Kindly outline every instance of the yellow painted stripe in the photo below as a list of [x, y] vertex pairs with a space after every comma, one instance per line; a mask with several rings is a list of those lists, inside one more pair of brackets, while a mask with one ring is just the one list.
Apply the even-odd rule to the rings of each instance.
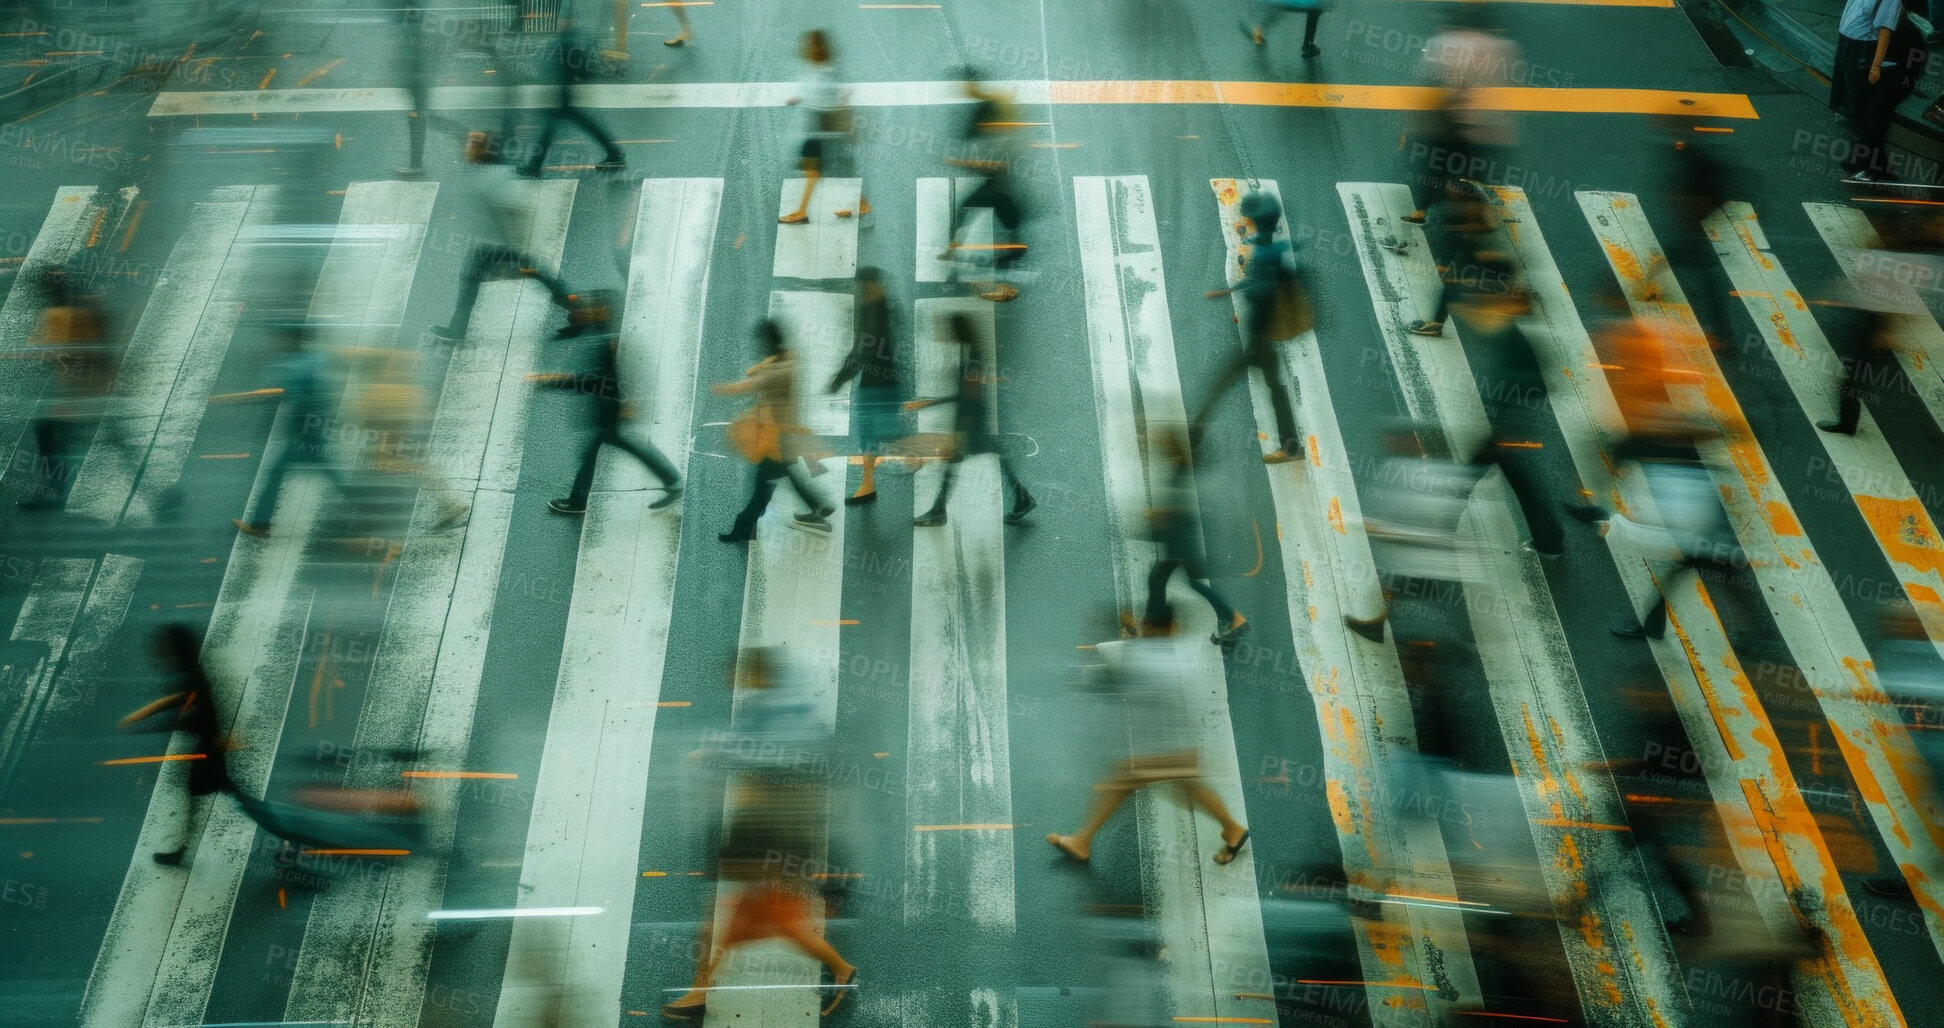
[[201, 753], [187, 753], [183, 754], [174, 754], [114, 759], [100, 762], [99, 766], [122, 766], [179, 761], [206, 759], [206, 755]]
[[[1057, 81], [1049, 83], [1049, 102], [1056, 104], [1209, 104], [1383, 110], [1427, 110], [1437, 108], [1443, 93], [1434, 87], [1183, 80], [1132, 80], [1124, 81]], [[1475, 91], [1480, 107], [1516, 112], [1645, 114], [1750, 119], [1758, 117], [1747, 95], [1630, 88], [1559, 89], [1534, 87], [1502, 87]]]

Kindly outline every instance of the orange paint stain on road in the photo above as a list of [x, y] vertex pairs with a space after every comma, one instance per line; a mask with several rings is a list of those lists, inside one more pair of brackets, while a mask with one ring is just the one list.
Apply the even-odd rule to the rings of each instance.
[[1924, 574], [1944, 574], [1944, 551], [1931, 518], [1917, 498], [1897, 499], [1855, 494], [1854, 499], [1861, 513], [1891, 560]]

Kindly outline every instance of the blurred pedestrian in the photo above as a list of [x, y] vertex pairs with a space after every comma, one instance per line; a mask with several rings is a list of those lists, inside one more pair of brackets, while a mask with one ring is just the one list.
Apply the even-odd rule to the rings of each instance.
[[[1406, 327], [1411, 334], [1439, 338], [1454, 304], [1464, 307], [1476, 304], [1491, 304], [1517, 295], [1514, 269], [1496, 210], [1479, 183], [1454, 178], [1446, 182], [1445, 203], [1434, 207], [1425, 232], [1440, 276], [1440, 290], [1430, 319], [1414, 320]], [[1395, 252], [1403, 252], [1402, 245], [1390, 247]]]
[[408, 476], [437, 503], [440, 513], [433, 530], [443, 530], [457, 526], [467, 518], [469, 507], [455, 498], [447, 483], [426, 458], [430, 448], [431, 419], [425, 392], [417, 380], [418, 353], [386, 348], [343, 348], [339, 354], [353, 362], [354, 371], [350, 377], [357, 385], [345, 402], [363, 450], [353, 462], [356, 466], [395, 476]]
[[170, 676], [164, 682], [165, 695], [125, 716], [119, 725], [129, 727], [166, 712], [171, 716], [162, 731], [182, 732], [191, 737], [191, 744], [179, 754], [188, 771], [183, 779], [187, 796], [176, 847], [152, 853], [154, 862], [165, 865], [180, 865], [189, 844], [199, 837], [217, 792], [232, 791], [226, 757], [230, 742], [218, 723], [217, 702], [200, 660], [201, 642], [194, 631], [182, 624], [168, 624], [156, 632], [152, 655]]
[[[1846, 0], [1838, 24], [1838, 38], [1831, 80], [1830, 108], [1850, 121], [1857, 140], [1842, 163], [1847, 182], [1864, 184], [1896, 180], [1887, 163], [1886, 139], [1912, 47], [1892, 40], [1904, 22], [1902, 0]], [[1921, 37], [1915, 40], [1919, 53], [1923, 47]]]
[[1185, 573], [1189, 586], [1209, 603], [1216, 616], [1217, 629], [1211, 636], [1211, 642], [1225, 647], [1233, 644], [1248, 626], [1246, 618], [1217, 593], [1211, 584], [1204, 554], [1202, 528], [1193, 501], [1193, 478], [1188, 441], [1180, 431], [1161, 431], [1156, 442], [1165, 471], [1155, 486], [1149, 513], [1149, 525], [1160, 551], [1149, 572], [1146, 620], [1155, 624], [1163, 620], [1168, 608], [1167, 585], [1177, 570]]
[[1381, 592], [1374, 615], [1362, 617], [1346, 613], [1343, 623], [1364, 638], [1381, 644], [1391, 616], [1390, 595], [1415, 595], [1419, 590], [1404, 588], [1412, 581], [1468, 583], [1481, 577], [1484, 566], [1474, 540], [1459, 528], [1485, 468], [1480, 464], [1455, 460], [1440, 448], [1436, 453], [1424, 443], [1427, 432], [1407, 420], [1388, 425], [1380, 435], [1385, 457], [1368, 476], [1359, 476], [1365, 527]]
[[588, 113], [573, 104], [573, 89], [594, 80], [605, 66], [603, 57], [564, 19], [555, 37], [541, 52], [540, 59], [548, 88], [552, 91], [553, 104], [543, 111], [543, 128], [533, 151], [521, 172], [528, 177], [538, 177], [542, 172], [546, 156], [562, 123], [575, 124], [604, 148], [605, 157], [596, 167], [597, 171], [618, 172], [625, 170], [625, 157], [607, 130]]
[[465, 180], [473, 203], [487, 215], [480, 240], [474, 245], [463, 274], [453, 313], [446, 325], [431, 329], [432, 337], [442, 342], [455, 343], [465, 340], [480, 286], [487, 276], [511, 271], [520, 276], [533, 278], [545, 286], [556, 305], [570, 309], [574, 299], [560, 280], [540, 267], [539, 260], [519, 248], [530, 234], [532, 210], [503, 161], [500, 141], [480, 131], [468, 135], [465, 153], [472, 172]]
[[815, 771], [830, 742], [831, 726], [823, 721], [805, 688], [801, 672], [779, 649], [748, 648], [737, 657], [736, 723], [731, 730], [708, 739], [714, 751], [704, 750], [698, 756], [713, 757], [730, 775], [727, 823], [717, 854], [718, 877], [738, 887], [724, 931], [716, 937], [713, 897], [698, 932], [699, 959], [690, 989], [661, 1008], [665, 1019], [700, 1020], [707, 1014], [707, 993], [730, 950], [760, 940], [781, 938], [821, 963], [831, 977], [821, 1014], [830, 1015], [858, 985], [858, 968], [840, 955], [817, 926], [816, 906], [825, 886], [831, 841], [827, 779]]
[[711, 386], [717, 395], [750, 395], [750, 406], [730, 426], [731, 439], [753, 468], [752, 495], [729, 532], [719, 535], [719, 540], [729, 543], [745, 542], [754, 537], [756, 526], [774, 493], [777, 480], [786, 476], [808, 510], [795, 516], [794, 523], [813, 530], [830, 531], [829, 515], [835, 511], [812, 487], [796, 464], [802, 448], [796, 438], [805, 434], [796, 417], [795, 357], [785, 345], [781, 327], [772, 319], [760, 324], [758, 332], [766, 356], [746, 371], [742, 380]]
[[1004, 517], [1005, 523], [1019, 526], [1038, 503], [1017, 477], [992, 425], [988, 389], [995, 371], [989, 359], [979, 352], [976, 331], [968, 314], [954, 313], [948, 318], [949, 341], [960, 349], [957, 396], [914, 400], [905, 407], [914, 410], [942, 403], [954, 403], [954, 439], [937, 496], [930, 509], [913, 520], [916, 527], [936, 527], [947, 523], [946, 509], [960, 463], [969, 455], [990, 454], [996, 458], [1003, 483], [1012, 492], [1012, 508]]
[[857, 272], [857, 304], [853, 347], [825, 390], [833, 395], [854, 378], [858, 381], [857, 394], [852, 405], [862, 456], [861, 478], [856, 492], [846, 499], [846, 505], [866, 504], [876, 501], [875, 472], [879, 455], [906, 437], [902, 413], [903, 398], [892, 330], [890, 308], [883, 285], [881, 269], [861, 266]]
[[1165, 604], [1144, 623], [1140, 637], [1102, 642], [1093, 647], [1098, 663], [1087, 672], [1104, 683], [1122, 700], [1129, 753], [1094, 789], [1095, 795], [1084, 824], [1072, 835], [1048, 833], [1047, 842], [1074, 860], [1089, 861], [1094, 837], [1117, 810], [1137, 790], [1154, 785], [1173, 785], [1190, 806], [1205, 811], [1219, 823], [1223, 845], [1212, 858], [1217, 865], [1231, 864], [1247, 843], [1250, 830], [1233, 818], [1225, 804], [1201, 779], [1198, 751], [1199, 727], [1186, 699], [1190, 680], [1200, 659], [1193, 645], [1178, 638], [1172, 609]]
[[43, 281], [44, 305], [34, 336], [39, 358], [49, 372], [47, 397], [32, 430], [40, 457], [35, 466], [36, 482], [33, 494], [18, 503], [23, 510], [62, 509], [79, 469], [78, 446], [103, 419], [119, 366], [119, 351], [108, 335], [107, 318], [97, 298], [81, 294], [64, 268], [49, 272]]
[[241, 518], [231, 520], [238, 530], [250, 536], [268, 536], [286, 473], [299, 466], [321, 473], [340, 493], [349, 494], [352, 483], [334, 461], [333, 437], [339, 426], [326, 355], [308, 344], [301, 330], [287, 329], [278, 336], [282, 354], [274, 366], [278, 385], [272, 389], [213, 398], [219, 401], [262, 395], [279, 396], [285, 433], [275, 455], [268, 458], [267, 467], [260, 475], [261, 485]]
[[1282, 212], [1278, 200], [1266, 193], [1256, 192], [1244, 197], [1239, 206], [1253, 233], [1243, 246], [1241, 279], [1233, 288], [1208, 292], [1209, 299], [1237, 294], [1241, 297], [1244, 350], [1225, 365], [1189, 422], [1198, 436], [1217, 400], [1253, 367], [1261, 373], [1269, 393], [1278, 431], [1277, 448], [1262, 458], [1266, 464], [1280, 464], [1299, 460], [1305, 449], [1283, 377], [1282, 361], [1276, 343], [1302, 335], [1313, 328], [1313, 315], [1307, 294], [1290, 259], [1290, 246], [1275, 236]]
[[[992, 281], [974, 285], [980, 297], [992, 302], [1008, 302], [1017, 298], [1020, 291], [1003, 278], [1024, 256], [1028, 248], [1019, 238], [1025, 212], [1016, 195], [1013, 179], [1017, 159], [1019, 116], [1003, 95], [983, 88], [972, 69], [964, 69], [966, 96], [974, 102], [957, 152], [945, 156], [945, 164], [974, 172], [983, 177], [982, 183], [962, 201], [955, 216], [947, 252], [940, 257], [991, 269]], [[999, 230], [989, 244], [967, 242], [964, 236], [970, 211], [989, 210]]]
[[1671, 117], [1661, 120], [1661, 132], [1672, 145], [1662, 153], [1666, 156], [1666, 206], [1678, 214], [1674, 231], [1663, 237], [1669, 266], [1687, 275], [1689, 283], [1699, 282], [1699, 287], [1683, 290], [1703, 331], [1718, 339], [1732, 338], [1728, 309], [1723, 301], [1734, 289], [1713, 249], [1704, 224], [1729, 198], [1728, 169], [1705, 137], [1693, 131], [1689, 119]]
[[1259, 21], [1245, 25], [1245, 31], [1257, 47], [1266, 45], [1266, 32], [1287, 13], [1301, 13], [1305, 15], [1305, 27], [1301, 53], [1304, 58], [1314, 58], [1320, 54], [1320, 48], [1314, 44], [1321, 13], [1326, 9], [1320, 0], [1260, 0], [1264, 10]]
[[663, 509], [678, 501], [683, 493], [679, 473], [651, 441], [631, 439], [622, 433], [622, 424], [638, 416], [634, 404], [626, 400], [617, 360], [620, 338], [613, 328], [612, 307], [603, 301], [602, 326], [595, 331], [596, 343], [591, 349], [592, 367], [584, 372], [528, 375], [529, 380], [551, 387], [575, 391], [593, 398], [594, 432], [584, 448], [582, 460], [568, 496], [550, 501], [549, 508], [558, 513], [576, 515], [585, 513], [600, 451], [603, 446], [614, 446], [639, 460], [663, 483], [664, 495], [649, 505], [649, 509]]
[[1494, 90], [1511, 85], [1510, 70], [1524, 65], [1517, 46], [1498, 32], [1494, 17], [1485, 4], [1465, 3], [1448, 8], [1445, 23], [1425, 46], [1418, 76], [1440, 91], [1436, 104], [1419, 119], [1413, 135], [1420, 140], [1410, 154], [1423, 162], [1419, 173], [1424, 205], [1402, 219], [1411, 224], [1426, 224], [1431, 209], [1453, 194], [1459, 179], [1491, 184], [1503, 173], [1505, 152], [1515, 144], [1515, 126], [1510, 115], [1491, 99]]
[[[800, 53], [804, 66], [797, 94], [786, 102], [792, 106], [802, 106], [807, 113], [807, 125], [798, 163], [806, 181], [798, 209], [777, 219], [784, 224], [799, 224], [809, 221], [809, 204], [820, 180], [825, 177], [846, 177], [854, 171], [849, 145], [853, 125], [834, 57], [825, 33], [817, 28], [804, 33]], [[871, 213], [871, 208], [861, 189], [858, 207], [837, 209], [836, 217], [844, 218]]]

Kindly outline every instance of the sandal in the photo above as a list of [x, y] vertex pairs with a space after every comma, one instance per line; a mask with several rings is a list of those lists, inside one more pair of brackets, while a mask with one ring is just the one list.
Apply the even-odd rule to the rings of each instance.
[[1220, 866], [1225, 866], [1231, 863], [1239, 854], [1248, 841], [1250, 836], [1249, 832], [1246, 828], [1236, 843], [1226, 845], [1213, 858], [1214, 863]]

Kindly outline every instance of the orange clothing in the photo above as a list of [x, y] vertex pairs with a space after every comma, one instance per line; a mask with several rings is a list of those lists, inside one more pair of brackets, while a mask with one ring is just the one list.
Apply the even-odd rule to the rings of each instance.
[[814, 932], [811, 920], [811, 897], [772, 879], [764, 879], [752, 883], [738, 896], [722, 944], [732, 946], [741, 943]]

